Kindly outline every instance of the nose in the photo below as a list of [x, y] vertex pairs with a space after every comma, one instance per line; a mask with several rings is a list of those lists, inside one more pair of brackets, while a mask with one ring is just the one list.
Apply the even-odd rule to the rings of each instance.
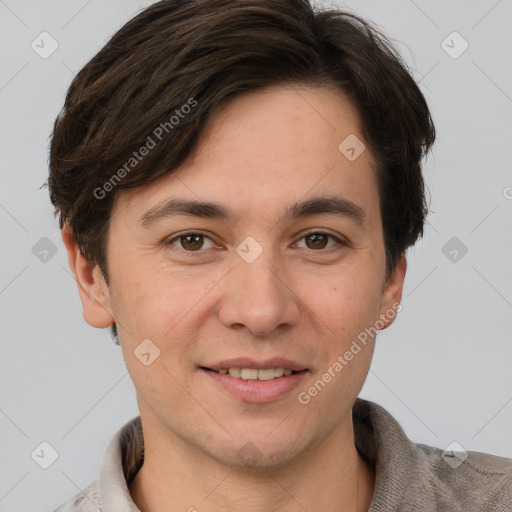
[[218, 311], [218, 318], [225, 327], [239, 329], [246, 328], [250, 330], [253, 335], [261, 337], [275, 335], [275, 331], [296, 325], [300, 317], [300, 299], [293, 287], [292, 279], [287, 279], [288, 274], [279, 261], [271, 255], [269, 250], [261, 253], [255, 261], [249, 263], [237, 255], [235, 259], [234, 267], [226, 277]]

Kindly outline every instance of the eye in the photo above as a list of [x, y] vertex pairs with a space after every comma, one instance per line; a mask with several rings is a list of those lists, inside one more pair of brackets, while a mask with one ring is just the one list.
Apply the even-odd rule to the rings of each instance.
[[204, 248], [204, 239], [208, 240], [213, 243], [211, 239], [205, 235], [198, 233], [192, 232], [188, 232], [175, 237], [167, 242], [166, 241], [166, 245], [174, 245], [174, 241], [178, 241], [181, 247], [178, 247], [188, 252], [201, 252], [200, 249]]
[[[335, 245], [347, 245], [342, 240], [330, 234], [322, 232], [311, 232], [301, 237], [300, 241], [306, 240], [306, 248], [311, 249], [318, 252], [319, 251], [325, 249], [329, 238], [335, 241]], [[328, 247], [331, 248], [332, 246]]]
[[[214, 245], [213, 241], [207, 236], [203, 234], [195, 232], [187, 232], [174, 237], [165, 243], [176, 247], [176, 243], [180, 244], [177, 248], [189, 253], [196, 252], [202, 252], [201, 249], [208, 249], [213, 247]], [[306, 240], [306, 248], [318, 252], [327, 248], [331, 248], [335, 245], [346, 245], [348, 244], [336, 236], [326, 233], [316, 231], [318, 232], [311, 232], [301, 237], [299, 241]], [[329, 247], [327, 247], [329, 238], [335, 241], [335, 243]], [[205, 241], [209, 241], [211, 246], [205, 246]]]

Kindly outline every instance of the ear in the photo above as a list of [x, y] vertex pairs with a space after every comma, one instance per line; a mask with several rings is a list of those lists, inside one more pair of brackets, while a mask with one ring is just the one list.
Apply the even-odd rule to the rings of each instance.
[[402, 254], [394, 269], [383, 287], [381, 300], [380, 315], [379, 314], [380, 322], [385, 324], [380, 330], [386, 329], [388, 327], [394, 322], [402, 296], [403, 285], [407, 267], [407, 263], [405, 253]]
[[111, 309], [108, 288], [100, 270], [97, 265], [93, 268], [81, 253], [70, 228], [66, 227], [61, 230], [62, 239], [65, 245], [68, 255], [68, 262], [75, 279], [83, 308], [83, 316], [86, 322], [92, 326], [98, 328], [107, 328], [115, 322]]

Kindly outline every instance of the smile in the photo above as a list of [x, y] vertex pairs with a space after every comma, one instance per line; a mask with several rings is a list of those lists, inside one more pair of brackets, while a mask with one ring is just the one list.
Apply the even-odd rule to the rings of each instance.
[[266, 369], [244, 368], [232, 367], [234, 368], [222, 368], [218, 370], [214, 370], [202, 367], [203, 369], [215, 372], [221, 374], [228, 374], [232, 377], [245, 380], [257, 380], [266, 381], [291, 375], [298, 372], [285, 368], [270, 368]]
[[216, 370], [201, 366], [199, 369], [205, 376], [209, 377], [216, 387], [219, 386], [224, 392], [228, 392], [231, 396], [246, 402], [261, 403], [267, 403], [286, 396], [294, 389], [300, 385], [310, 372], [308, 369], [297, 371], [280, 367], [259, 369], [234, 367], [230, 368], [220, 368]]

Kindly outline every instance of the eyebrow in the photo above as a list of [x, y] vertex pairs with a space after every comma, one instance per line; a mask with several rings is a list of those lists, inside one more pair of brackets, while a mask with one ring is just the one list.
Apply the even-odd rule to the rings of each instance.
[[[147, 211], [140, 217], [138, 224], [147, 229], [158, 221], [178, 216], [191, 216], [199, 218], [214, 219], [235, 223], [240, 219], [240, 214], [228, 207], [218, 203], [175, 198], [158, 204]], [[292, 204], [285, 210], [282, 220], [291, 220], [316, 215], [331, 215], [350, 220], [363, 227], [367, 221], [367, 216], [363, 208], [346, 198], [339, 196], [330, 196], [328, 197], [318, 197]]]

